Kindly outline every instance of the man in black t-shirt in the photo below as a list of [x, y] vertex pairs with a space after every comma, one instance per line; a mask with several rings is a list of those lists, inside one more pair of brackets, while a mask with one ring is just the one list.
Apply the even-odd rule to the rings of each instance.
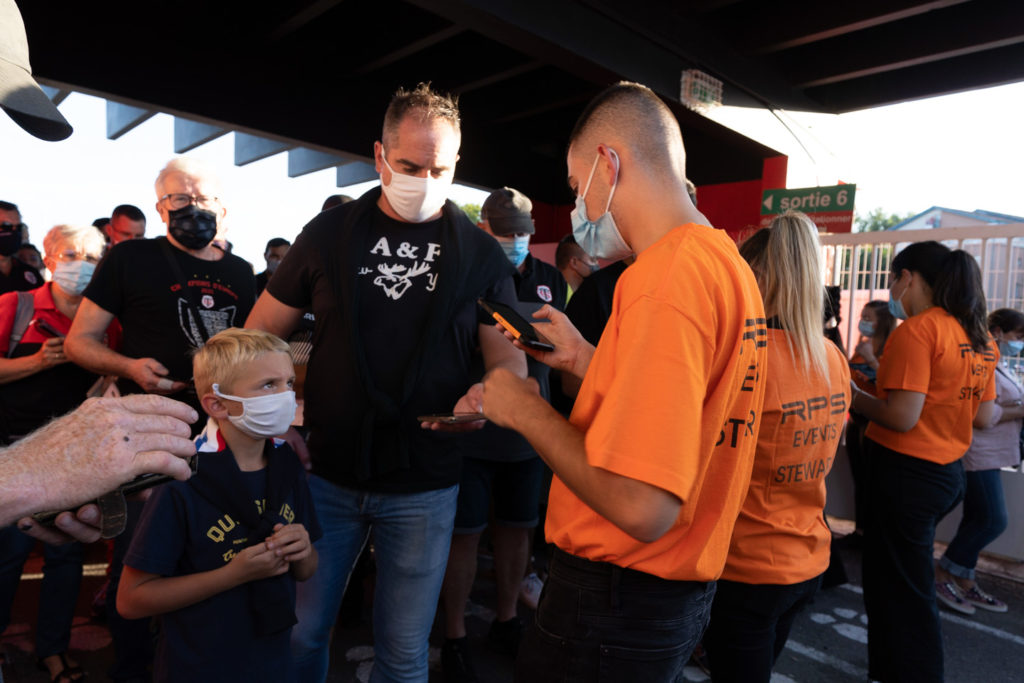
[[[192, 385], [191, 352], [222, 329], [242, 325], [255, 300], [255, 282], [251, 266], [241, 258], [226, 253], [211, 244], [226, 211], [219, 198], [219, 182], [207, 166], [184, 156], [170, 161], [156, 179], [157, 209], [168, 229], [166, 237], [125, 241], [112, 247], [94, 272], [64, 345], [68, 359], [98, 374], [118, 376], [121, 393], [158, 393], [183, 401], [202, 413]], [[107, 610], [117, 658], [110, 677], [120, 681], [146, 675], [151, 649], [148, 620], [123, 620], [116, 611], [116, 591], [123, 559], [142, 505], [131, 503], [127, 530], [115, 540]], [[114, 351], [103, 344], [103, 334], [115, 316], [123, 328], [121, 351]], [[194, 431], [203, 429], [202, 420], [193, 425]]]
[[328, 667], [330, 634], [353, 563], [373, 527], [377, 579], [374, 601], [375, 654], [374, 680], [427, 680], [428, 641], [447, 559], [454, 518], [460, 469], [459, 438], [438, 429], [423, 429], [418, 416], [446, 412], [477, 412], [483, 397], [470, 372], [471, 357], [480, 347], [486, 368], [502, 366], [525, 378], [526, 360], [496, 329], [475, 303], [479, 297], [515, 304], [510, 265], [496, 242], [474, 226], [453, 203], [444, 201], [453, 178], [460, 140], [459, 113], [453, 101], [422, 84], [412, 92], [398, 91], [385, 114], [382, 139], [373, 146], [382, 185], [353, 202], [321, 212], [304, 228], [259, 299], [246, 324], [285, 337], [296, 327], [305, 308], [312, 306], [316, 326], [306, 380], [304, 416], [312, 459], [311, 493], [325, 534], [315, 545], [321, 558], [317, 574], [299, 587], [293, 645], [298, 681], [316, 683], [325, 680]]
[[23, 238], [26, 233], [17, 204], [0, 200], [0, 294], [12, 291], [28, 291], [40, 287], [44, 282], [38, 270], [22, 262], [15, 257], [23, 242]]

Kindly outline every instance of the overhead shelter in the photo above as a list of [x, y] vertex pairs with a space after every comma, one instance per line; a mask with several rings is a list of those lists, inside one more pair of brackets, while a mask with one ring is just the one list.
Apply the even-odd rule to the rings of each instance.
[[375, 178], [370, 156], [386, 104], [395, 88], [426, 81], [459, 95], [463, 114], [463, 147], [456, 180], [479, 187], [515, 186], [535, 200], [541, 237], [554, 238], [565, 232], [571, 195], [565, 181], [564, 149], [571, 126], [587, 101], [607, 85], [623, 78], [647, 84], [664, 97], [679, 119], [688, 151], [688, 174], [700, 189], [701, 206], [716, 225], [734, 230], [756, 223], [761, 190], [785, 185], [785, 157], [682, 106], [679, 83], [684, 70], [697, 68], [722, 81], [724, 104], [835, 112], [1024, 79], [1024, 4], [1010, 2], [871, 0], [842, 4], [804, 0], [788, 3], [718, 0], [668, 3], [649, 0], [298, 0], [279, 3], [109, 0], [97, 3], [45, 3], [21, 0], [35, 74], [61, 98], [72, 89], [108, 98], [108, 135], [115, 138], [160, 110], [177, 116], [174, 149], [184, 151], [233, 130], [239, 165], [287, 151], [291, 176], [337, 166], [339, 186]]

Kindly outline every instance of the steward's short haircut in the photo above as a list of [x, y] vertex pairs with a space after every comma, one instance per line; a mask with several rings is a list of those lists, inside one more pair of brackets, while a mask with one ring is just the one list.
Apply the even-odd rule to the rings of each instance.
[[133, 221], [140, 221], [145, 222], [146, 220], [144, 213], [136, 206], [128, 204], [122, 204], [114, 208], [111, 214], [111, 220], [116, 217], [123, 216]]

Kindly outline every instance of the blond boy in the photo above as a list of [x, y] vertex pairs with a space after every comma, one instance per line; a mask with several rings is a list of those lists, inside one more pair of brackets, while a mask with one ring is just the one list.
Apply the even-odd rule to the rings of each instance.
[[232, 328], [215, 335], [195, 354], [193, 366], [196, 389], [209, 420], [205, 430], [197, 439], [198, 472], [188, 482], [174, 482], [158, 488], [147, 503], [126, 559], [117, 597], [117, 608], [127, 619], [161, 615], [162, 622], [154, 667], [153, 681], [285, 681], [291, 674], [289, 639], [294, 617], [295, 581], [307, 580], [317, 569], [317, 554], [311, 543], [321, 535], [303, 470], [294, 452], [282, 441], [271, 438], [286, 431], [295, 415], [294, 370], [285, 341], [263, 331]]

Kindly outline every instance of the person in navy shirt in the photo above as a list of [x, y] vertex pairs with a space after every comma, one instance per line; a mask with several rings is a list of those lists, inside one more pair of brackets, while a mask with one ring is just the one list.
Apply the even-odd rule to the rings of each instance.
[[294, 452], [283, 441], [270, 438], [287, 430], [295, 415], [294, 370], [285, 342], [265, 332], [232, 328], [213, 336], [193, 359], [196, 386], [209, 422], [197, 440], [197, 473], [187, 482], [174, 482], [157, 488], [146, 506], [127, 556], [117, 596], [117, 609], [130, 619], [161, 615], [161, 629], [154, 666], [153, 681], [287, 681], [291, 676], [290, 633], [295, 622], [295, 583], [312, 577], [319, 561], [312, 544], [321, 534], [303, 469]]

